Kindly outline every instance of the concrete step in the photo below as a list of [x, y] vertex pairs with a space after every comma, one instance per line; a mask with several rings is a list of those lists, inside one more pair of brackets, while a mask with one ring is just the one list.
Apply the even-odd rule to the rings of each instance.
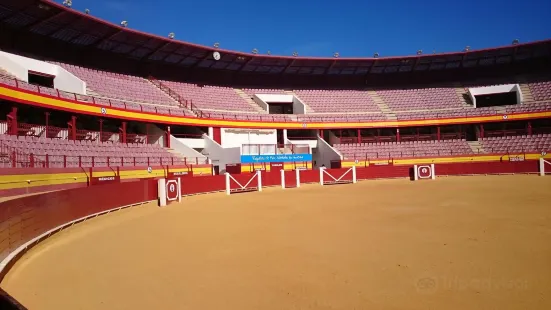
[[530, 102], [534, 101], [534, 98], [528, 85], [526, 84], [519, 84], [523, 97], [523, 102]]
[[396, 115], [395, 114], [392, 110], [380, 96], [373, 90], [368, 90], [367, 92], [368, 94], [388, 120], [396, 121], [397, 119]]
[[486, 153], [480, 141], [467, 141], [467, 142], [471, 149], [473, 153], [477, 154], [482, 153]]
[[459, 86], [455, 88], [456, 93], [463, 107], [468, 108], [472, 108], [472, 107], [471, 103], [470, 105], [466, 98], [467, 92], [464, 88], [465, 87]]
[[243, 99], [257, 111], [260, 112], [268, 112], [261, 107], [248, 95], [241, 89], [234, 88], [234, 91]]
[[175, 104], [176, 106], [180, 106], [185, 112], [186, 114], [191, 115], [198, 116], [197, 113], [196, 113], [190, 109], [184, 106], [180, 105], [179, 101], [175, 98], [168, 92], [162, 88], [157, 83], [161, 83], [157, 81], [158, 82], [156, 83], [148, 79], [144, 79], [154, 86], [159, 89], [164, 93], [165, 93], [167, 97], [171, 99]]

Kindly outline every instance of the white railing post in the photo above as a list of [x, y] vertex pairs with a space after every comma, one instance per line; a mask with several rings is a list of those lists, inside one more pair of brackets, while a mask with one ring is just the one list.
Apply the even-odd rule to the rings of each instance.
[[258, 191], [261, 192], [262, 190], [262, 181], [261, 170], [257, 170], [257, 175], [258, 187]]
[[324, 184], [323, 179], [323, 175], [325, 168], [326, 167], [320, 167], [320, 185], [323, 186]]
[[300, 186], [300, 169], [296, 169], [295, 172], [296, 170], [296, 187], [299, 188]]
[[414, 180], [417, 181], [418, 181], [419, 177], [418, 176], [418, 166], [416, 165], [414, 165]]
[[230, 175], [227, 171], [225, 174], [226, 182], [226, 194], [229, 195], [230, 195]]
[[282, 168], [282, 170], [280, 170], [281, 174], [281, 185], [282, 189], [285, 189], [285, 172]]
[[434, 180], [436, 179], [435, 168], [434, 164], [431, 164], [431, 179]]
[[166, 186], [166, 179], [163, 178], [158, 180], [158, 192], [159, 206], [162, 207], [166, 206], [167, 205]]
[[352, 179], [353, 183], [357, 183], [356, 174], [356, 166], [353, 166], [352, 169]]
[[178, 199], [179, 204], [182, 200], [182, 196], [181, 183], [181, 179], [179, 176], [177, 179], [177, 183]]
[[540, 176], [545, 176], [545, 160], [542, 158], [540, 158], [539, 161], [539, 172]]

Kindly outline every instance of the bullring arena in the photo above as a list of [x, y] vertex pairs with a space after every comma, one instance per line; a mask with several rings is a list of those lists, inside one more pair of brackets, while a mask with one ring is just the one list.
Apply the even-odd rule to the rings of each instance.
[[[182, 41], [173, 31], [164, 37], [140, 31], [140, 20], [108, 22], [98, 0], [83, 10], [86, 1], [12, 0], [0, 4], [0, 310], [85, 309], [520, 309], [551, 309], [551, 41], [531, 32], [538, 19], [533, 13], [522, 29], [520, 36], [533, 41], [504, 41], [506, 28], [492, 39], [466, 36], [473, 46], [501, 45], [489, 48], [453, 47], [458, 42], [439, 41], [433, 52], [390, 57], [390, 49], [351, 58], [350, 51], [378, 43], [358, 40], [351, 49], [311, 58], [303, 49], [284, 56], [254, 48], [250, 53]], [[243, 16], [266, 16], [244, 10], [261, 10], [259, 5], [238, 7]], [[150, 8], [180, 12], [176, 2]], [[186, 18], [162, 18], [197, 25], [186, 10]], [[462, 11], [437, 7], [438, 22], [442, 12], [462, 15]], [[411, 49], [398, 40], [392, 40], [402, 52]], [[423, 23], [423, 41], [428, 41], [428, 24]], [[210, 28], [227, 22], [214, 17]], [[521, 21], [521, 11], [505, 5]], [[410, 14], [414, 24], [420, 24], [416, 14]], [[469, 32], [481, 27], [469, 22]], [[447, 44], [448, 53], [435, 52]], [[485, 16], [483, 26], [493, 25]]]
[[[499, 176], [452, 176], [417, 182], [405, 178], [332, 185], [302, 184], [300, 188], [269, 187], [255, 192], [228, 195], [224, 192], [183, 197], [181, 202], [159, 208], [156, 201], [120, 210], [84, 221], [54, 234], [30, 249], [5, 275], [2, 287], [31, 309], [130, 309], [173, 308], [196, 309], [360, 309], [370, 308], [423, 309], [429, 308], [469, 309], [547, 309], [550, 305], [549, 259], [551, 255], [549, 209], [551, 178], [532, 175], [503, 175]], [[85, 207], [104, 209], [93, 201]]]

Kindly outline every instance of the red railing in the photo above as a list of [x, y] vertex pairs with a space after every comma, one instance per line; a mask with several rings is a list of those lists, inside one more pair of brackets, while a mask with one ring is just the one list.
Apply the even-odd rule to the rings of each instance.
[[196, 112], [193, 104], [191, 100], [189, 100], [189, 101], [185, 99], [176, 92], [155, 78], [149, 75], [148, 79], [155, 85], [164, 92], [174, 99], [179, 103], [181, 107], [184, 107], [188, 109], [193, 112]]
[[[0, 83], [23, 90], [35, 92], [54, 97], [71, 100], [83, 103], [93, 104], [99, 107], [110, 107], [133, 111], [139, 111], [167, 115], [182, 116], [182, 114], [172, 113], [171, 107], [167, 106], [162, 107], [150, 105], [144, 105], [136, 103], [97, 97], [66, 92], [55, 89], [35, 86], [8, 76], [0, 75]], [[487, 110], [480, 110], [472, 109], [471, 111], [451, 114], [444, 112], [439, 112], [429, 116], [423, 117], [416, 115], [410, 118], [403, 117], [404, 114], [398, 114], [399, 120], [415, 120], [451, 118], [467, 118], [480, 116], [497, 115], [497, 111]], [[290, 118], [284, 117], [280, 118], [283, 114], [271, 115], [271, 116], [259, 114], [235, 113], [229, 115], [225, 114], [219, 115], [214, 119], [233, 120], [262, 121], [281, 122], [293, 122]], [[211, 118], [211, 113], [202, 111], [196, 108], [191, 100], [186, 100], [167, 86], [152, 77], [148, 77], [152, 82], [174, 99], [179, 102], [180, 106], [185, 107], [195, 113], [197, 118]], [[319, 122], [314, 119], [322, 119], [322, 122], [358, 122], [358, 116], [342, 114], [344, 115], [335, 117], [319, 115], [300, 115], [300, 120], [297, 122]], [[507, 113], [510, 115], [528, 112], [520, 112], [518, 113]], [[364, 122], [370, 122], [367, 118]], [[188, 117], [195, 117], [194, 114]], [[372, 120], [375, 121], [385, 121], [383, 120]], [[479, 113], [471, 113], [474, 111]], [[298, 116], [294, 114], [290, 116]]]
[[24, 153], [16, 151], [10, 151], [6, 152], [2, 151], [0, 154], [0, 167], [7, 168], [65, 168], [88, 167], [119, 167], [148, 166], [171, 165], [195, 165], [208, 164], [208, 159], [204, 158], [185, 158], [181, 159], [172, 157], [146, 157], [102, 156], [82, 156], [60, 155], [40, 155]]
[[[36, 92], [45, 95], [55, 97], [62, 99], [77, 101], [77, 102], [97, 105], [99, 107], [108, 107], [117, 108], [130, 111], [135, 111], [146, 112], [164, 115], [182, 116], [182, 114], [172, 113], [172, 107], [168, 106], [143, 105], [139, 103], [121, 101], [113, 99], [96, 97], [87, 95], [83, 95], [61, 91], [57, 89], [38, 87], [8, 76], [0, 75], [0, 84], [4, 84], [19, 89]], [[46, 88], [49, 91], [45, 91]]]
[[[376, 152], [374, 156], [366, 153], [364, 157], [355, 153], [352, 157], [347, 157], [343, 160], [363, 161], [367, 162], [374, 161], [387, 160], [391, 162], [398, 159], [412, 159], [442, 157], [470, 156], [474, 154], [468, 154], [461, 152], [451, 150], [443, 151], [437, 150], [435, 154], [426, 155], [426, 152], [413, 152], [415, 151], [407, 152]], [[505, 157], [512, 158], [511, 162], [521, 158], [525, 160], [527, 154], [537, 153], [540, 151], [534, 150], [521, 149], [521, 151], [515, 151], [508, 149], [505, 150], [501, 149], [496, 149], [490, 148], [490, 151], [486, 147], [482, 153], [480, 148], [478, 152], [473, 155], [492, 155], [499, 156], [503, 161]], [[550, 153], [551, 150], [541, 150], [541, 152]]]

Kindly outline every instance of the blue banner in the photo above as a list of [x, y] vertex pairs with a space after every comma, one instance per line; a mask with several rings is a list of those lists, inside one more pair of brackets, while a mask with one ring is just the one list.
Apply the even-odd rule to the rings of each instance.
[[312, 154], [282, 154], [278, 155], [241, 155], [241, 163], [260, 163], [281, 162], [297, 162], [312, 161]]

